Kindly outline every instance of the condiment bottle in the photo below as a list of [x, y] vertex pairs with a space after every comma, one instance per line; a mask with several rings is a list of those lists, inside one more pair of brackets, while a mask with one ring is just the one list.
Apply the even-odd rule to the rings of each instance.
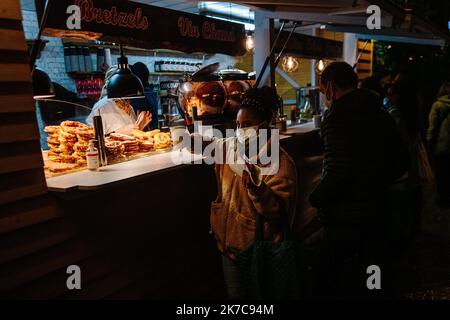
[[95, 140], [90, 140], [88, 149], [86, 153], [87, 166], [88, 170], [92, 170], [93, 171], [98, 170], [99, 166], [99, 155], [98, 150], [95, 146]]
[[296, 105], [292, 105], [294, 106], [291, 106], [291, 123], [292, 125], [297, 123], [297, 109]]

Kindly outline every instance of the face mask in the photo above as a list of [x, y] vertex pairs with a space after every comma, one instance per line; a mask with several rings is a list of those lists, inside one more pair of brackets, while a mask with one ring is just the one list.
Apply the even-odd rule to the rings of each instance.
[[258, 134], [257, 131], [259, 127], [259, 125], [254, 125], [256, 126], [253, 126], [242, 128], [236, 130], [236, 136], [239, 142], [243, 144], [244, 144], [248, 141], [257, 137]]

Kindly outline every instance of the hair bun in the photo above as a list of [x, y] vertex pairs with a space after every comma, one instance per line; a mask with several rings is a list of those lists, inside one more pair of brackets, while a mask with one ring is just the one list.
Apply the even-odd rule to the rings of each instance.
[[241, 103], [241, 108], [249, 108], [253, 110], [255, 114], [267, 121], [271, 120], [274, 112], [278, 109], [280, 99], [275, 88], [264, 86], [260, 88], [252, 88], [247, 91], [246, 92], [243, 99]]

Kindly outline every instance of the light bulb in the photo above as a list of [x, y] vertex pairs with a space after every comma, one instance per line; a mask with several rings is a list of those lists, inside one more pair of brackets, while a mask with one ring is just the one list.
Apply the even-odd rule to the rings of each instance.
[[318, 70], [322, 72], [323, 71], [325, 67], [324, 63], [322, 59], [320, 59], [318, 63]]
[[315, 68], [316, 73], [320, 75], [326, 68], [330, 63], [330, 61], [328, 60], [321, 59], [316, 63]]
[[285, 56], [282, 61], [282, 68], [285, 72], [290, 73], [297, 71], [299, 66], [299, 62], [298, 61], [295, 57], [291, 56]]
[[255, 44], [254, 39], [252, 35], [247, 35], [246, 40], [246, 49], [249, 51], [253, 50], [255, 46]]
[[294, 62], [292, 57], [288, 57], [287, 65], [289, 69], [292, 69], [294, 66]]

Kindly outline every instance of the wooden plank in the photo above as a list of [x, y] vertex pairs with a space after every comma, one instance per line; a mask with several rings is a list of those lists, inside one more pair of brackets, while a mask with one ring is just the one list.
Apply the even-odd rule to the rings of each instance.
[[10, 81], [17, 82], [22, 82], [31, 81], [31, 75], [30, 68], [28, 64], [5, 63], [0, 63], [0, 82], [6, 82]]
[[[8, 296], [12, 299], [52, 299], [61, 298], [65, 295], [69, 294], [66, 284], [67, 274], [65, 268], [52, 272], [52, 273], [13, 289], [12, 291], [8, 292]], [[112, 263], [110, 258], [104, 255], [99, 254], [73, 263], [80, 267], [82, 274], [82, 290], [91, 283], [107, 275], [121, 266], [116, 263]]]
[[25, 171], [6, 174], [0, 176], [0, 204], [3, 204], [36, 196], [46, 194], [48, 191], [45, 180], [44, 171], [41, 169], [34, 169]]
[[359, 57], [362, 59], [367, 60], [371, 60], [372, 58], [372, 53], [364, 53]]
[[56, 219], [48, 222], [35, 225], [18, 231], [5, 234], [0, 237], [0, 265], [25, 256], [61, 243], [75, 237], [76, 233], [75, 228], [64, 219]]
[[145, 298], [144, 293], [142, 282], [139, 282], [135, 281], [135, 282], [124, 288], [113, 294], [109, 296], [105, 297], [105, 299], [110, 300], [134, 300], [143, 299]]
[[42, 155], [41, 157], [40, 153], [35, 152], [30, 154], [18, 155], [12, 155], [8, 157], [0, 157], [0, 174], [39, 168], [43, 168], [44, 165]]
[[103, 299], [116, 293], [128, 287], [135, 281], [136, 277], [142, 276], [145, 270], [137, 265], [133, 265], [115, 271], [96, 281], [85, 286], [84, 290], [73, 292], [65, 298], [72, 300], [79, 300], [77, 299], [89, 300], [96, 299], [94, 300]]
[[0, 190], [0, 204], [5, 204], [11, 202], [20, 200], [35, 196], [42, 195], [46, 194], [48, 191], [47, 187], [41, 183], [36, 183], [36, 184], [24, 186], [18, 188], [7, 190]]
[[[64, 299], [74, 299], [73, 294], [75, 293], [69, 291], [66, 286], [67, 273], [65, 269], [61, 269], [28, 283], [18, 287], [8, 292], [8, 297], [12, 299], [53, 299], [57, 298]], [[72, 262], [81, 268], [81, 288], [84, 292], [91, 284], [96, 282], [119, 270], [129, 270], [131, 265], [137, 264], [129, 261], [113, 261], [110, 256], [103, 254], [98, 254], [79, 261]], [[121, 291], [120, 287], [116, 287], [113, 291]], [[133, 272], [133, 280], [137, 277]], [[142, 294], [138, 297], [143, 298]]]
[[2, 0], [0, 4], [0, 18], [3, 19], [7, 19], [20, 20], [22, 19], [22, 15], [20, 5], [20, 1], [18, 0]]
[[30, 94], [8, 95], [0, 96], [0, 113], [28, 112], [34, 112], [35, 108], [35, 105], [30, 92]]
[[85, 243], [81, 240], [70, 240], [50, 248], [11, 262], [3, 265], [0, 269], [0, 292], [5, 292], [19, 286], [40, 278], [62, 268], [67, 268], [69, 265], [74, 264], [94, 254], [94, 250], [91, 246], [87, 247]]
[[34, 123], [18, 124], [0, 125], [0, 143], [6, 143], [26, 141], [38, 140], [40, 139], [38, 130], [37, 121]]
[[16, 30], [0, 29], [0, 50], [6, 50], [27, 51], [27, 45], [25, 40], [24, 35], [22, 30]]
[[371, 65], [373, 64], [370, 63], [358, 63], [357, 65], [357, 69], [371, 69]]
[[32, 83], [29, 81], [25, 82], [2, 82], [0, 86], [0, 100], [3, 96], [18, 95], [28, 95], [32, 100], [32, 90], [33, 92]]
[[52, 199], [46, 196], [47, 197], [39, 197], [27, 199], [22, 201], [4, 206], [0, 210], [0, 234], [13, 231], [39, 223], [41, 223], [56, 218], [61, 217], [62, 213], [60, 209]]

